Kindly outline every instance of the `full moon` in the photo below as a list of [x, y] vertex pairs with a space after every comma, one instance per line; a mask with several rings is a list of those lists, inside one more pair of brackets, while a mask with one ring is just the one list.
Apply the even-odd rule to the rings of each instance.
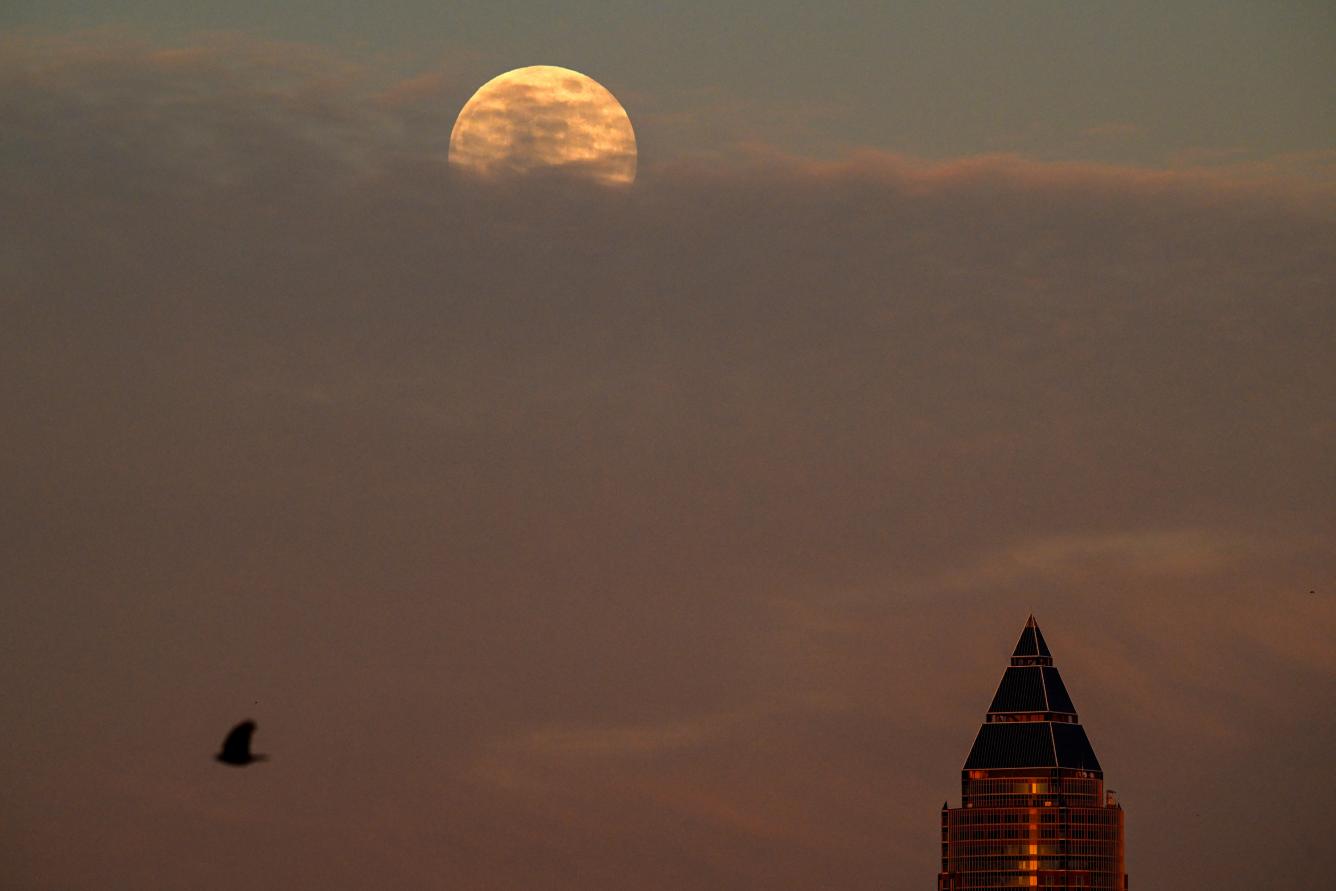
[[562, 171], [588, 177], [603, 184], [626, 185], [635, 180], [637, 163], [636, 139], [628, 114], [611, 92], [589, 77], [567, 68], [542, 65], [516, 69], [498, 76], [483, 85], [463, 107], [452, 129], [448, 162], [457, 169], [488, 178], [546, 170]]

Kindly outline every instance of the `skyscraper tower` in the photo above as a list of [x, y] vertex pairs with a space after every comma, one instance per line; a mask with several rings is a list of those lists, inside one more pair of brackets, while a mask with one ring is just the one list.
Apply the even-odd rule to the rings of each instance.
[[962, 804], [954, 809], [944, 802], [941, 814], [942, 855], [938, 891], [1032, 887], [1051, 889], [1101, 889], [1123, 891], [1129, 887], [1124, 864], [1124, 814], [1113, 792], [1105, 790], [1102, 771], [1034, 617], [1029, 617], [962, 771]]

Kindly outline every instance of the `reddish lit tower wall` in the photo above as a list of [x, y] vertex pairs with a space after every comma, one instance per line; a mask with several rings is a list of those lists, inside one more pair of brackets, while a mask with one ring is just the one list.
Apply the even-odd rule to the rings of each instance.
[[1103, 773], [1033, 615], [1028, 621], [962, 770], [962, 803], [957, 809], [944, 804], [941, 814], [942, 859], [938, 890], [1048, 888], [1120, 891], [1129, 887], [1124, 865], [1124, 817], [1113, 793], [1104, 788]]

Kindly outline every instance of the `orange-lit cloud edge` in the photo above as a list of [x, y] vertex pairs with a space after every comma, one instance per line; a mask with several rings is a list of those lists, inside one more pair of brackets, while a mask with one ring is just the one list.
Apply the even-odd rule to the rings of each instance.
[[[90, 76], [118, 77], [131, 74], [179, 78], [198, 89], [208, 82], [238, 98], [252, 91], [258, 100], [282, 102], [293, 114], [293, 128], [313, 125], [326, 130], [311, 135], [337, 149], [339, 140], [349, 141], [346, 156], [375, 164], [376, 147], [399, 158], [446, 162], [450, 135], [470, 103], [453, 110], [441, 103], [450, 94], [475, 98], [482, 89], [464, 82], [456, 68], [447, 66], [385, 81], [372, 62], [309, 44], [258, 38], [244, 33], [220, 32], [198, 35], [185, 45], [167, 47], [125, 28], [99, 28], [63, 33], [28, 30], [0, 35], [0, 71], [11, 84], [47, 89], [66, 87]], [[1238, 148], [1202, 148], [1176, 153], [1161, 165], [1138, 165], [1099, 161], [1039, 159], [1022, 153], [990, 152], [930, 158], [873, 146], [849, 146], [837, 157], [811, 158], [753, 138], [678, 157], [638, 157], [631, 119], [624, 130], [557, 162], [599, 179], [620, 184], [662, 176], [740, 182], [778, 178], [810, 181], [871, 180], [926, 194], [989, 181], [1022, 189], [1132, 190], [1144, 195], [1181, 190], [1224, 197], [1268, 196], [1321, 207], [1336, 199], [1336, 148], [1291, 153], [1237, 161]], [[428, 106], [435, 106], [435, 121], [416, 135], [399, 115], [410, 110], [418, 122]], [[533, 166], [499, 159], [477, 168], [529, 170]], [[614, 117], [635, 118], [641, 115], [633, 105], [603, 110]], [[483, 108], [479, 117], [496, 116], [497, 108]], [[482, 143], [494, 128], [479, 126]], [[618, 103], [612, 91], [592, 81]], [[746, 108], [733, 104], [733, 113], [742, 114]]]

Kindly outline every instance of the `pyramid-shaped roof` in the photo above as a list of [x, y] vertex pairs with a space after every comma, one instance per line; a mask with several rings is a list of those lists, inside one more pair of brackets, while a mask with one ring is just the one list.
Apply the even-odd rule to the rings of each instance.
[[1025, 626], [963, 769], [1037, 768], [1056, 767], [1100, 771], [1099, 763], [1081, 726], [1074, 706], [1034, 617], [1030, 616]]
[[1024, 659], [1028, 657], [1046, 659], [1051, 663], [1051, 655], [1035, 617], [1031, 613], [1012, 654], [1013, 664], [1016, 664], [1015, 660]]

